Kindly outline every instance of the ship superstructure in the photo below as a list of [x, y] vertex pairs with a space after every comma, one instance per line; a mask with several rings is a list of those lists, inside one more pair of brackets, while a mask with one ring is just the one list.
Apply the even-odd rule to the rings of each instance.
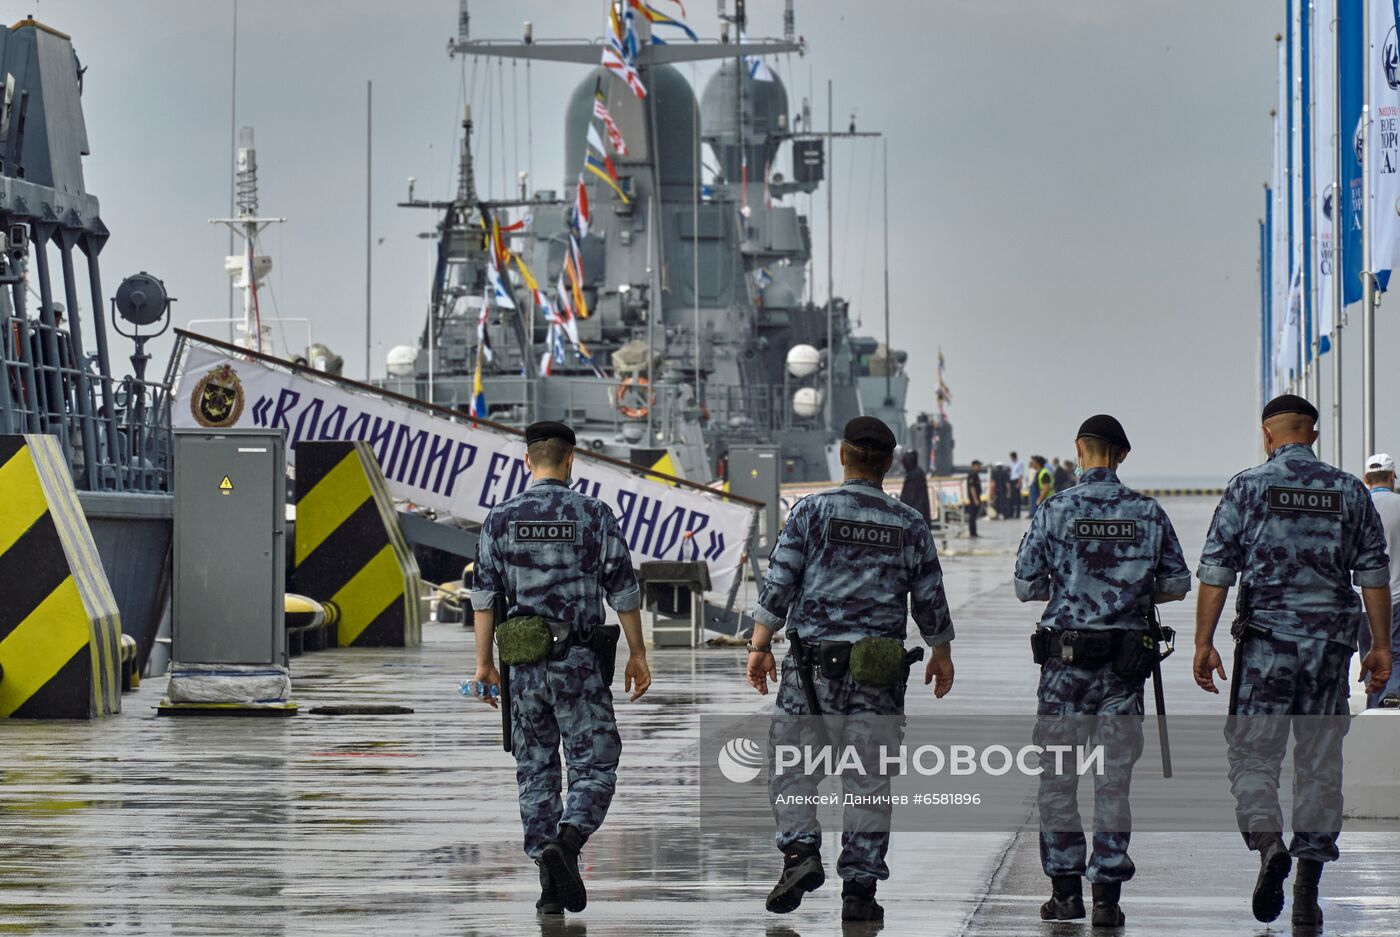
[[[678, 474], [704, 481], [723, 475], [729, 447], [748, 443], [781, 445], [785, 481], [832, 478], [835, 439], [846, 419], [862, 413], [878, 415], [904, 435], [905, 356], [878, 339], [856, 335], [853, 312], [831, 283], [813, 289], [813, 226], [796, 201], [827, 186], [827, 155], [833, 138], [875, 135], [815, 130], [808, 102], [794, 115], [784, 83], [764, 59], [804, 50], [788, 1], [783, 39], [747, 39], [745, 3], [738, 0], [719, 40], [654, 44], [646, 17], [636, 17], [635, 77], [646, 93], [639, 95], [619, 71], [598, 66], [603, 43], [535, 41], [529, 33], [519, 42], [472, 40], [465, 3], [452, 54], [590, 64], [567, 102], [564, 117], [565, 177], [561, 190], [521, 191], [508, 199], [483, 199], [473, 168], [471, 113], [463, 120], [457, 192], [448, 200], [407, 199], [402, 205], [441, 213], [430, 309], [418, 346], [391, 351], [389, 387], [444, 405], [483, 410], [492, 419], [515, 424], [546, 418], [567, 419], [589, 446], [639, 464], [663, 463]], [[699, 98], [677, 63], [719, 61]], [[561, 303], [570, 306], [570, 332], [551, 330]], [[617, 18], [636, 5], [623, 1], [610, 12]], [[791, 177], [775, 169], [787, 159]]]

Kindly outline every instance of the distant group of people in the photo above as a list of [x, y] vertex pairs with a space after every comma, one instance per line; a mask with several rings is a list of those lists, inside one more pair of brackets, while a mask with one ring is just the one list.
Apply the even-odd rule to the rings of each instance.
[[[978, 538], [977, 521], [990, 508], [988, 516], [998, 519], [1021, 518], [1024, 505], [1030, 517], [1034, 516], [1037, 506], [1052, 495], [1072, 487], [1077, 483], [1075, 460], [1055, 458], [1047, 461], [1044, 456], [1034, 455], [1023, 461], [1014, 450], [1009, 455], [1009, 463], [995, 462], [988, 473], [988, 485], [985, 497], [983, 491], [984, 463], [976, 459], [971, 462], [966, 478], [966, 513], [969, 537]], [[932, 517], [928, 486], [928, 475], [915, 452], [906, 450], [901, 461], [904, 475], [900, 501], [912, 507], [928, 520]]]
[[[986, 501], [998, 519], [1021, 518], [1024, 505], [1033, 518], [1038, 505], [1055, 493], [1069, 489], [1077, 483], [1075, 460], [1055, 458], [1048, 460], [1042, 455], [1033, 455], [1024, 461], [1015, 450], [1009, 454], [1009, 463], [997, 462], [992, 465], [989, 474], [989, 487]], [[970, 475], [968, 485], [969, 514], [983, 506], [980, 478], [981, 462], [974, 459], [973, 468], [978, 477], [975, 487]], [[975, 522], [969, 530], [975, 537]]]

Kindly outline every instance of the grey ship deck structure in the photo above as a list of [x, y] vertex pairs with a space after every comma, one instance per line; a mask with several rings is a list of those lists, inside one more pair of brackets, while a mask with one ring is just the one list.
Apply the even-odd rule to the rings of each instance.
[[[844, 421], [861, 413], [879, 416], [905, 438], [905, 354], [856, 331], [852, 308], [828, 285], [826, 302], [812, 301], [812, 223], [792, 202], [827, 185], [827, 154], [833, 138], [869, 134], [814, 132], [809, 104], [793, 116], [784, 84], [756, 58], [804, 51], [788, 0], [783, 40], [743, 40], [746, 4], [739, 0], [720, 40], [650, 45], [645, 21], [636, 67], [649, 94], [639, 99], [617, 75], [597, 66], [602, 46], [594, 42], [482, 41], [470, 38], [465, 2], [451, 54], [591, 64], [568, 100], [564, 124], [566, 198], [545, 189], [509, 200], [482, 200], [473, 174], [471, 115], [463, 121], [458, 190], [450, 200], [409, 199], [401, 205], [441, 213], [430, 309], [416, 356], [386, 386], [435, 403], [467, 409], [474, 400], [478, 321], [493, 247], [488, 230], [509, 211], [528, 214], [529, 224], [507, 236], [545, 291], [557, 283], [569, 249], [569, 220], [576, 177], [585, 178], [592, 222], [580, 245], [583, 299], [592, 314], [576, 322], [587, 359], [573, 345], [542, 375], [549, 325], [518, 275], [514, 275], [515, 310], [491, 307], [484, 330], [495, 357], [483, 374], [486, 416], [514, 426], [546, 418], [568, 420], [590, 447], [638, 464], [662, 464], [679, 475], [702, 482], [725, 476], [728, 448], [746, 444], [780, 445], [785, 482], [832, 478], [835, 440]], [[614, 154], [618, 191], [582, 169], [597, 94], [627, 141], [627, 155]], [[699, 99], [676, 63], [720, 61]], [[774, 170], [785, 149], [791, 152], [792, 178]], [[706, 149], [715, 162], [707, 177], [704, 164]]]

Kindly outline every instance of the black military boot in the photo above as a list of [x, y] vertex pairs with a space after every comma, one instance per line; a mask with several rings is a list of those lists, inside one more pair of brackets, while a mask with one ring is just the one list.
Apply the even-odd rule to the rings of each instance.
[[564, 907], [560, 901], [551, 875], [547, 867], [537, 860], [541, 889], [541, 894], [536, 904], [537, 913], [543, 915], [563, 915]]
[[818, 847], [804, 843], [794, 843], [784, 852], [784, 867], [779, 880], [770, 893], [765, 904], [767, 910], [772, 913], [783, 914], [791, 912], [799, 906], [805, 893], [812, 892], [824, 883], [825, 877]]
[[1125, 917], [1120, 907], [1121, 889], [1121, 882], [1101, 884], [1092, 884], [1092, 904], [1091, 927], [1122, 927], [1125, 922]]
[[1281, 837], [1275, 833], [1255, 833], [1253, 837], [1253, 844], [1260, 854], [1260, 869], [1252, 895], [1252, 911], [1259, 922], [1270, 923], [1278, 918], [1284, 906], [1284, 895], [1283, 886], [1291, 869], [1291, 858]]
[[1081, 919], [1085, 917], [1085, 908], [1083, 902], [1082, 877], [1077, 875], [1052, 876], [1052, 894], [1049, 900], [1040, 906], [1040, 919], [1048, 921]]
[[1294, 881], [1293, 892], [1292, 923], [1297, 926], [1320, 927], [1323, 923], [1323, 913], [1318, 903], [1319, 883], [1324, 865], [1321, 861], [1309, 859], [1299, 859], [1297, 873]]
[[547, 844], [540, 858], [542, 878], [547, 874], [552, 882], [557, 900], [567, 912], [576, 913], [585, 909], [587, 902], [586, 890], [578, 866], [579, 854], [587, 838], [574, 827], [567, 824], [561, 824], [557, 838]]
[[848, 922], [878, 922], [884, 919], [883, 907], [875, 900], [876, 882], [873, 878], [865, 881], [848, 880], [843, 882], [842, 897], [842, 920]]

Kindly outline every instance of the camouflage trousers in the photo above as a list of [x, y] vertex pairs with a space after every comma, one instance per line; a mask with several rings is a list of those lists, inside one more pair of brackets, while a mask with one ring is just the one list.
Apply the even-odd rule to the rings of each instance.
[[1225, 736], [1228, 744], [1229, 774], [1239, 827], [1249, 847], [1258, 849], [1258, 838], [1251, 833], [1282, 833], [1283, 821], [1279, 798], [1280, 773], [1291, 730], [1294, 738], [1293, 809], [1294, 835], [1289, 849], [1293, 856], [1326, 862], [1338, 858], [1337, 841], [1342, 820], [1342, 743], [1349, 726], [1348, 681], [1351, 648], [1321, 639], [1251, 632], [1243, 641], [1235, 678], [1241, 680], [1236, 714], [1227, 721]]
[[[1391, 675], [1386, 685], [1381, 691], [1367, 694], [1367, 708], [1378, 708], [1384, 698], [1391, 697], [1400, 697], [1400, 665], [1393, 667]], [[1393, 658], [1400, 664], [1400, 601], [1393, 601], [1390, 645]], [[1363, 618], [1358, 641], [1359, 646], [1358, 653], [1363, 658], [1371, 649], [1372, 639], [1368, 621]]]
[[[563, 822], [577, 828], [586, 837], [602, 824], [614, 794], [621, 744], [613, 709], [611, 689], [603, 683], [595, 651], [575, 645], [561, 661], [545, 661], [511, 668], [512, 733], [525, 852], [532, 858], [538, 858]], [[568, 774], [567, 798], [561, 802], [561, 740]]]
[[[853, 750], [868, 772], [863, 776], [850, 772], [842, 773], [842, 793], [858, 798], [889, 798], [891, 778], [879, 771], [881, 750], [897, 751], [903, 739], [905, 684], [880, 689], [860, 686], [847, 674], [835, 681], [823, 678], [819, 666], [815, 672], [815, 691], [824, 717], [812, 720], [797, 666], [791, 654], [783, 659], [769, 742], [770, 753], [781, 745], [816, 751], [830, 745], [835, 764], [844, 748]], [[855, 803], [845, 806], [837, 873], [842, 880], [868, 881], [889, 879], [889, 870], [885, 861], [890, 839], [890, 807], [887, 800], [879, 803]], [[801, 801], [816, 795], [824, 775], [805, 773], [800, 765], [778, 773], [770, 754], [769, 787], [777, 829], [775, 841], [780, 852], [798, 842], [821, 848], [822, 834], [815, 804]]]
[[1079, 781], [1075, 755], [1065, 756], [1062, 771], [1056, 773], [1057, 761], [1048, 751], [1042, 755], [1038, 802], [1041, 830], [1039, 845], [1042, 867], [1047, 876], [1087, 876], [1091, 883], [1107, 884], [1131, 880], [1136, 869], [1128, 854], [1131, 826], [1130, 789], [1133, 768], [1143, 752], [1143, 682], [1127, 682], [1106, 665], [1091, 669], [1076, 667], [1052, 658], [1043, 665], [1038, 694], [1038, 718], [1034, 733], [1035, 745], [1102, 746], [1104, 753], [1103, 771], [1094, 775], [1092, 855], [1088, 854], [1077, 801]]

